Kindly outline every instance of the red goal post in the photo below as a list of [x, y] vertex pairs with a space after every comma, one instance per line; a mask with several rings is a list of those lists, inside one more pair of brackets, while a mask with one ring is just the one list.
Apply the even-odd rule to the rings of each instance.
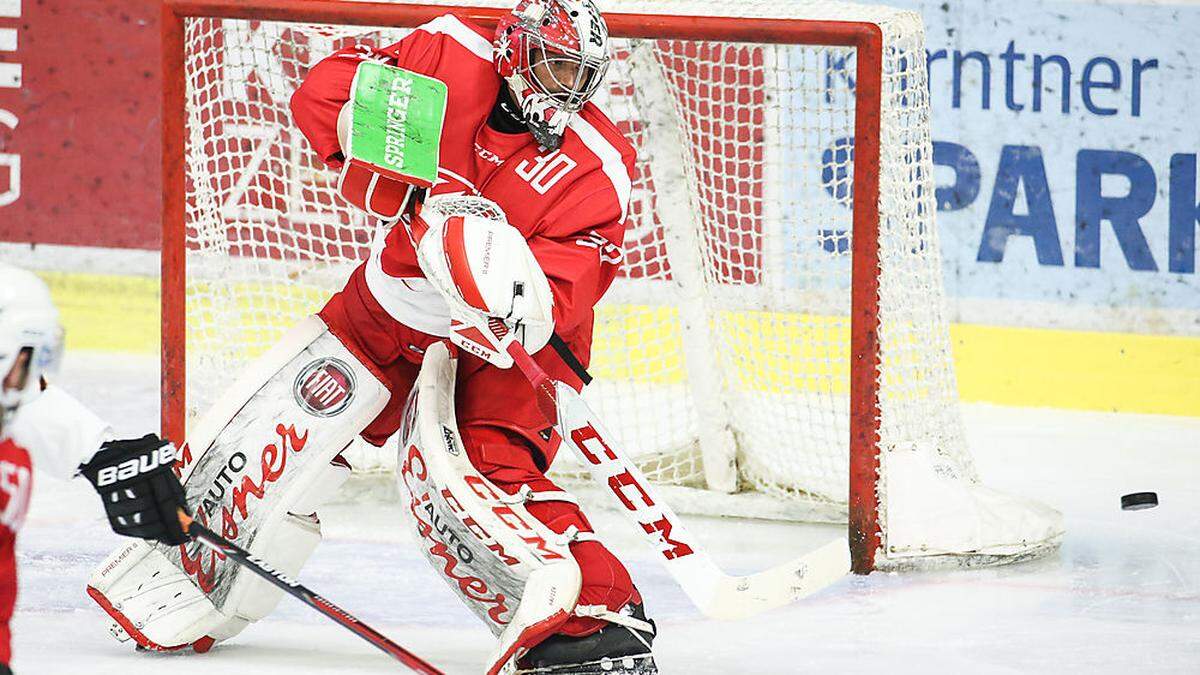
[[[853, 49], [853, 77], [845, 97], [852, 101], [852, 110], [844, 111], [851, 148], [845, 152], [841, 172], [850, 177], [849, 183], [833, 187], [823, 186], [836, 201], [845, 201], [837, 206], [849, 206], [847, 224], [851, 232], [846, 250], [850, 281], [833, 284], [846, 290], [847, 344], [835, 345], [829, 354], [820, 355], [821, 367], [833, 373], [824, 375], [829, 379], [841, 378], [839, 369], [845, 369], [847, 383], [836, 383], [816, 396], [805, 387], [778, 381], [792, 376], [786, 366], [767, 373], [777, 364], [804, 352], [784, 343], [781, 354], [773, 354], [762, 363], [749, 365], [752, 377], [765, 374], [765, 379], [740, 388], [771, 399], [761, 405], [751, 400], [751, 407], [805, 406], [815, 404], [807, 399], [816, 397], [815, 405], [825, 407], [806, 416], [800, 414], [796, 429], [785, 429], [801, 436], [800, 428], [818, 418], [833, 417], [832, 425], [840, 430], [842, 452], [848, 455], [842, 497], [833, 496], [832, 501], [841, 501], [842, 516], [848, 521], [853, 570], [865, 574], [891, 556], [911, 562], [925, 555], [976, 565], [981, 558], [990, 562], [1018, 559], [1047, 549], [1053, 539], [1054, 524], [1037, 530], [1034, 536], [1024, 531], [1006, 531], [998, 536], [999, 548], [992, 547], [993, 542], [966, 542], [943, 547], [940, 543], [932, 547], [924, 540], [897, 545], [886, 536], [891, 523], [882, 522], [887, 516], [910, 532], [915, 521], [921, 530], [934, 530], [940, 526], [937, 522], [920, 523], [930, 502], [922, 502], [919, 493], [925, 491], [933, 470], [912, 474], [913, 447], [933, 443], [926, 439], [929, 434], [896, 432], [884, 440], [885, 419], [897, 420], [891, 426], [903, 425], [922, 415], [918, 413], [929, 408], [940, 421], [944, 414], [952, 414], [957, 423], [957, 395], [947, 404], [945, 392], [954, 389], [947, 336], [938, 333], [946, 330], [941, 312], [940, 264], [930, 256], [936, 256], [936, 235], [929, 203], [932, 191], [928, 182], [906, 187], [900, 196], [919, 203], [910, 206], [919, 222], [901, 224], [908, 229], [897, 235], [889, 229], [887, 246], [890, 247], [881, 255], [881, 223], [886, 202], [894, 210], [898, 193], [882, 194], [881, 175], [888, 175], [888, 181], [905, 180], [904, 173], [880, 160], [886, 105], [898, 106], [911, 98], [919, 99], [924, 107], [906, 117], [893, 115], [889, 134], [895, 139], [899, 133], [906, 142], [915, 136], [918, 140], [908, 160], [920, 165], [906, 170], [927, 182], [930, 173], [927, 102], [924, 79], [923, 42], [919, 34], [916, 41], [906, 44], [907, 52], [896, 61], [898, 49], [889, 50], [885, 31], [878, 22], [818, 20], [782, 16], [707, 16], [658, 13], [652, 10], [660, 3], [663, 8], [675, 7], [687, 0], [640, 0], [639, 13], [606, 13], [610, 33], [616, 39], [653, 41], [653, 45], [671, 41], [687, 41], [690, 44], [810, 46]], [[203, 176], [195, 175], [195, 165], [189, 171], [189, 138], [194, 138], [193, 129], [189, 129], [188, 69], [190, 67], [186, 27], [189, 21], [240, 20], [257, 24], [259, 21], [298, 26], [368, 27], [413, 28], [452, 10], [461, 17], [489, 27], [494, 25], [505, 10], [497, 0], [493, 8], [443, 4], [416, 4], [401, 0], [392, 2], [337, 2], [328, 0], [164, 0], [162, 19], [164, 98], [163, 97], [162, 424], [164, 433], [175, 440], [185, 437], [187, 419], [189, 309], [188, 309], [189, 286], [188, 254], [195, 251], [197, 243], [189, 238], [189, 206], [197, 208], [189, 193]], [[881, 336], [881, 292], [896, 306], [896, 274], [887, 290], [881, 291], [881, 278], [886, 276], [880, 262], [886, 257], [893, 266], [897, 255], [921, 257], [922, 271], [912, 297], [904, 296], [900, 300], [920, 309], [913, 314], [893, 314], [883, 321], [893, 321], [891, 335], [902, 333], [909, 324], [922, 320], [925, 314], [922, 303], [931, 305], [936, 325], [926, 333], [905, 334], [905, 341], [920, 344], [929, 334], [938, 334], [937, 344], [914, 358], [903, 345], [889, 358]], [[699, 443], [704, 461], [703, 471], [693, 467], [679, 486], [702, 484], [701, 500], [711, 499], [713, 504], [730, 495], [721, 494], [747, 488], [789, 497], [807, 492], [807, 486], [770, 486], [771, 477], [741, 475], [735, 463], [756, 450], [746, 448], [717, 449], [724, 454], [715, 454], [702, 437]], [[700, 285], [695, 293], [719, 296], [732, 285], [739, 291], [762, 283], [763, 272], [754, 268], [766, 254], [761, 249], [765, 244], [751, 244], [759, 249], [732, 253], [737, 260], [752, 259], [751, 269], [726, 278], [725, 261], [715, 263], [723, 269], [696, 276]], [[905, 408], [909, 398], [920, 397], [922, 389], [931, 387], [919, 373], [911, 390], [887, 393], [887, 402], [881, 403], [881, 392], [908, 372], [905, 369], [913, 359], [934, 359], [936, 368], [925, 368], [919, 364], [912, 368], [936, 371], [938, 393], [925, 407]], [[724, 319], [740, 329], [763, 320], [762, 314], [784, 314], [795, 309], [777, 308], [769, 298], [779, 297], [779, 288], [763, 295], [769, 299], [752, 302], [742, 316], [722, 317], [721, 313], [730, 314], [727, 305], [709, 309], [711, 314], [701, 315], [700, 324], [719, 324]], [[818, 322], [816, 328], [770, 328], [769, 340], [785, 343], [818, 332], [817, 341], [840, 342], [838, 330], [822, 324], [823, 317], [806, 316], [805, 320]], [[743, 180], [746, 166], [763, 158], [762, 150], [731, 153], [711, 149], [718, 159], [708, 165], [726, 168], [734, 159], [742, 164], [720, 178]], [[938, 446], [929, 452], [937, 463], [951, 455], [965, 458], [949, 472], [960, 472], [965, 484], [962, 495], [970, 493], [977, 481], [964, 447], [947, 450]], [[755, 335], [747, 343], [730, 347], [722, 343], [726, 357], [713, 356], [710, 363], [689, 354], [687, 365], [692, 376], [709, 377], [697, 372], [696, 362], [700, 362], [700, 370], [719, 368], [730, 351], [754, 349]], [[700, 145], [734, 142], [729, 134], [723, 139], [713, 126], [735, 127], [740, 116], [718, 116], [715, 123], [710, 120]], [[887, 485], [880, 455], [897, 452], [896, 465], [913, 485]], [[726, 81], [705, 82], [706, 64], [694, 69], [688, 76], [699, 82], [701, 88], [719, 90], [733, 81], [735, 87], [745, 83], [726, 71]], [[282, 234], [260, 234], [254, 243], [263, 245], [235, 248], [238, 254], [258, 255], [254, 251], [271, 244]], [[892, 503], [892, 494], [918, 493], [920, 508], [902, 509]], [[816, 447], [817, 460], [833, 466], [840, 466], [837, 458], [818, 446], [826, 441], [802, 442], [800, 445]], [[738, 209], [739, 204], [731, 206], [729, 196], [718, 194], [714, 200], [699, 206], [711, 210]], [[735, 391], [740, 373], [726, 374], [720, 384], [731, 396], [746, 396], [746, 391]], [[711, 230], [724, 222], [721, 218], [694, 214], [692, 219], [702, 221], [700, 228], [710, 228], [699, 235], [713, 237]], [[717, 233], [738, 243], [746, 239], [767, 239], [763, 232]], [[802, 261], [789, 257], [792, 252], [776, 250], [775, 255], [786, 265], [803, 265]], [[702, 150], [684, 151], [684, 162], [694, 175], [697, 170], [691, 163]], [[657, 209], [644, 216], [651, 225], [665, 229], [668, 226], [659, 222]], [[905, 216], [890, 212], [886, 216], [889, 228], [895, 228]], [[786, 8], [800, 3], [753, 2], [756, 6]], [[768, 474], [779, 459], [770, 454], [758, 464], [765, 466]], [[936, 281], [936, 296], [926, 298], [917, 294]], [[699, 402], [691, 414], [703, 426], [705, 413]], [[756, 198], [769, 202], [771, 188], [751, 188], [760, 190]], [[686, 191], [676, 191], [668, 202], [677, 207]], [[751, 214], [760, 229], [767, 216], [757, 210]], [[913, 69], [898, 76], [903, 80], [897, 94], [895, 80], [897, 70]], [[746, 94], [751, 100], [769, 99], [767, 94], [753, 92]], [[736, 474], [721, 476], [724, 459]], [[726, 436], [745, 435], [745, 428], [736, 434], [730, 429], [720, 429]], [[840, 242], [825, 250], [843, 255]], [[892, 89], [885, 92], [885, 73], [890, 73]], [[803, 210], [803, 204], [789, 203], [787, 209]], [[806, 307], [799, 312], [819, 315], [820, 311]], [[894, 129], [898, 125], [917, 125], [899, 132]], [[225, 185], [236, 181], [229, 176], [220, 176]], [[852, 16], [864, 16], [864, 8], [856, 8]], [[796, 270], [776, 271], [776, 276], [786, 276]], [[712, 114], [705, 101], [700, 114]], [[695, 209], [695, 187], [690, 195], [692, 208]], [[676, 261], [670, 265], [670, 274], [675, 277]], [[723, 506], [706, 510], [727, 513]], [[713, 247], [718, 245], [707, 240], [701, 247]], [[678, 281], [686, 273], [680, 263]], [[963, 527], [963, 532], [975, 529], [970, 523]], [[277, 185], [268, 178], [263, 181], [266, 186]], [[692, 68], [695, 64], [687, 61], [681, 68]], [[227, 224], [218, 223], [217, 236]], [[773, 105], [786, 106], [788, 101], [776, 101]], [[666, 188], [656, 183], [653, 192]], [[223, 95], [214, 90], [204, 96]], [[946, 405], [953, 405], [955, 410], [947, 413]], [[720, 96], [711, 94], [715, 106]], [[885, 369], [896, 369], [888, 378]], [[228, 363], [228, 369], [236, 369], [236, 363]], [[676, 390], [665, 387], [666, 396]], [[953, 438], [958, 432], [952, 430], [947, 434]], [[271, 113], [275, 119], [282, 116], [277, 112]], [[915, 53], [923, 60], [917, 65]], [[915, 236], [916, 244], [905, 238]], [[211, 79], [226, 73], [205, 76]], [[1012, 519], [1027, 522], [1019, 515]], [[761, 176], [751, 171], [751, 179]], [[676, 98], [687, 95], [676, 91]], [[236, 156], [225, 163], [236, 163]], [[287, 125], [286, 112], [281, 123]], [[885, 104], [885, 96], [890, 96], [890, 103]], [[738, 64], [728, 66], [735, 72]], [[890, 512], [884, 504], [893, 504]], [[809, 113], [795, 113], [796, 118]], [[779, 145], [789, 151], [787, 143]], [[700, 464], [693, 456], [689, 461]], [[659, 379], [674, 382], [669, 377]]]

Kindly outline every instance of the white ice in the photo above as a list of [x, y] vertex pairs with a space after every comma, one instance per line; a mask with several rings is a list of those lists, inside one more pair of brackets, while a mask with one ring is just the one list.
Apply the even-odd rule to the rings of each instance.
[[[996, 487], [1043, 500], [1064, 511], [1068, 533], [1060, 552], [1047, 559], [995, 570], [851, 577], [802, 603], [738, 623], [715, 623], [702, 618], [614, 514], [595, 514], [602, 533], [627, 561], [661, 632], [654, 649], [666, 674], [918, 672], [1009, 673], [1200, 672], [1200, 419], [968, 405], [964, 407], [973, 454], [986, 481]], [[170, 673], [177, 675], [246, 672], [264, 674], [403, 672], [398, 664], [295, 600], [285, 597], [273, 615], [205, 655], [138, 653], [108, 637], [105, 616], [82, 592], [92, 568], [119, 543], [103, 522], [97, 497], [81, 479], [66, 484], [39, 476], [30, 515], [18, 543], [21, 593], [13, 629], [16, 673]], [[448, 673], [479, 673], [493, 639], [458, 602], [412, 547], [407, 527], [394, 507], [377, 504], [366, 507], [337, 506], [322, 513], [327, 537], [301, 575], [301, 580]], [[154, 359], [75, 354], [67, 363], [60, 381], [111, 421], [123, 436], [157, 428], [157, 371]], [[820, 527], [706, 519], [696, 525], [729, 571], [750, 572], [793, 556], [829, 534]], [[1122, 512], [1120, 494], [1156, 490], [1162, 505], [1147, 511]]]

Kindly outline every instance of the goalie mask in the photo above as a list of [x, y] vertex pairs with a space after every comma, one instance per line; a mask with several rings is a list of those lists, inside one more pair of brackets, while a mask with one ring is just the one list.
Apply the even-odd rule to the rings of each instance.
[[610, 61], [607, 26], [592, 0], [521, 0], [516, 8], [500, 20], [494, 42], [494, 58], [497, 68], [520, 107], [527, 126], [540, 145], [552, 150], [558, 148], [572, 115], [578, 112], [602, 85]]
[[63, 333], [58, 314], [45, 284], [30, 272], [0, 263], [0, 438], [5, 435], [21, 405], [29, 402], [41, 392], [41, 381], [43, 376], [55, 374], [61, 357]]

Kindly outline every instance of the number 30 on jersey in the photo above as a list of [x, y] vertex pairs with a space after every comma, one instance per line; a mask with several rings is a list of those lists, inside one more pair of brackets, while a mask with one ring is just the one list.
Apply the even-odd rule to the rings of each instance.
[[524, 160], [514, 169], [517, 175], [528, 182], [534, 190], [543, 195], [553, 188], [558, 182], [577, 166], [577, 162], [561, 152], [557, 150], [549, 154], [531, 159]]

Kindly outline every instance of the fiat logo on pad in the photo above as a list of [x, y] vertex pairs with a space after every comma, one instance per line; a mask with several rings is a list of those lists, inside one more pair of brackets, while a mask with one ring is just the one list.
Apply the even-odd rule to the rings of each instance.
[[353, 372], [347, 364], [335, 358], [326, 357], [312, 362], [303, 369], [295, 380], [294, 395], [297, 402], [305, 412], [318, 417], [331, 417], [343, 412], [354, 397], [355, 379]]

